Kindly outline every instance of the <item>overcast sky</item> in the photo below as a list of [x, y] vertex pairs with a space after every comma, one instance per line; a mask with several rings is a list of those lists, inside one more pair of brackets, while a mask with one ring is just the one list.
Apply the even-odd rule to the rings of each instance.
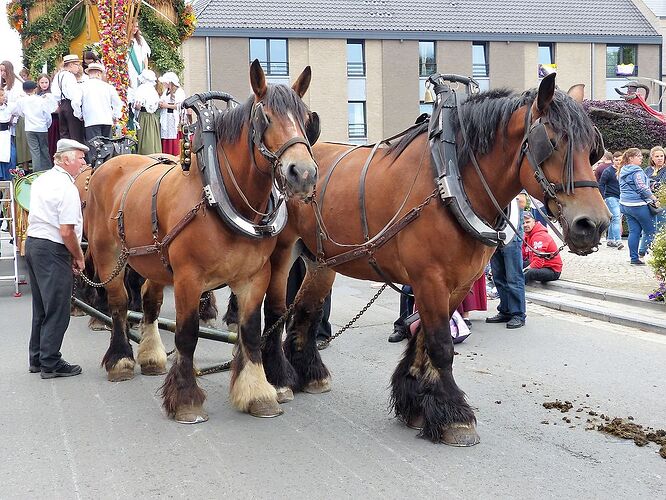
[[4, 60], [8, 60], [14, 64], [17, 75], [22, 66], [22, 62], [20, 38], [17, 32], [10, 28], [7, 20], [6, 9], [8, 0], [0, 0], [0, 43], [0, 61]]

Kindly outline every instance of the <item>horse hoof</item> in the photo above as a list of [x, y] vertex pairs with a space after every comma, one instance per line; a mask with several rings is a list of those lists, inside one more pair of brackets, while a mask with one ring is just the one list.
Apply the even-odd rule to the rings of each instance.
[[459, 447], [468, 447], [476, 445], [480, 442], [480, 438], [477, 432], [476, 432], [474, 424], [453, 423], [443, 429], [442, 442], [447, 445]]
[[406, 422], [406, 426], [412, 429], [420, 431], [423, 429], [424, 424], [424, 420], [423, 415], [416, 415], [416, 416], [409, 417], [411, 418]]
[[201, 405], [196, 405], [190, 404], [188, 405], [183, 405], [177, 408], [174, 418], [176, 422], [183, 424], [195, 424], [207, 421], [209, 417]]
[[276, 417], [282, 414], [283, 410], [279, 406], [278, 402], [274, 400], [254, 400], [250, 405], [248, 410], [251, 415], [255, 417], [264, 418], [269, 418]]
[[227, 330], [230, 332], [234, 333], [238, 333], [238, 324], [236, 323], [229, 323], [231, 324], [227, 324]]
[[135, 362], [131, 359], [125, 358], [118, 361], [112, 368], [108, 370], [107, 377], [109, 382], [119, 382], [123, 381], [130, 380], [134, 377], [134, 370]]
[[288, 387], [277, 388], [277, 402], [280, 404], [289, 402], [294, 399], [294, 395], [292, 389]]
[[148, 364], [144, 365], [141, 365], [141, 371], [142, 375], [155, 376], [162, 375], [166, 373], [166, 368], [162, 366], [154, 364]]
[[75, 306], [72, 306], [70, 309], [70, 316], [73, 317], [78, 317], [85, 316], [86, 314], [84, 311], [79, 308]]
[[206, 320], [200, 320], [200, 323], [199, 323], [201, 327], [214, 328], [216, 328], [216, 323], [215, 319], [208, 319]]
[[304, 386], [303, 391], [310, 394], [319, 394], [329, 392], [331, 389], [331, 385], [330, 378], [326, 378], [321, 380], [312, 381], [308, 383], [308, 384]]
[[90, 329], [94, 331], [110, 331], [111, 329], [107, 324], [95, 318], [91, 318], [88, 323], [89, 330]]

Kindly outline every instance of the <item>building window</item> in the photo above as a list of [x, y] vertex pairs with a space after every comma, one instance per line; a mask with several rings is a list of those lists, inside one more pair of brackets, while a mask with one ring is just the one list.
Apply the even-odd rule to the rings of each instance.
[[287, 39], [250, 39], [250, 62], [256, 59], [258, 59], [267, 76], [287, 76], [289, 73], [287, 47]]
[[607, 65], [606, 74], [606, 78], [612, 78], [630, 76], [635, 76], [638, 74], [637, 57], [637, 45], [607, 45], [606, 61]]
[[473, 42], [473, 54], [472, 52], [473, 59], [472, 63], [473, 69], [473, 77], [489, 77], [488, 49], [488, 44], [485, 42]]
[[348, 135], [350, 139], [355, 138], [363, 138], [367, 137], [366, 110], [366, 103], [363, 101], [350, 101], [348, 104]]
[[435, 47], [435, 41], [419, 41], [419, 77], [426, 77], [436, 72]]
[[347, 76], [356, 77], [366, 76], [365, 74], [364, 41], [360, 40], [347, 40]]
[[544, 42], [538, 44], [538, 77], [543, 78], [552, 72], [556, 71], [557, 67], [555, 63], [554, 43], [542, 43]]

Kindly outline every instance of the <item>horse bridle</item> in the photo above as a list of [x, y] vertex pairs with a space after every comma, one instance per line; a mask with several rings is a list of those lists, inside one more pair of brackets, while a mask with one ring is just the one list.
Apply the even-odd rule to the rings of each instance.
[[[598, 188], [598, 182], [586, 180], [577, 181], [573, 180], [573, 141], [569, 139], [563, 174], [564, 178], [562, 183], [553, 183], [548, 180], [542, 167], [543, 163], [552, 155], [556, 148], [556, 142], [550, 139], [546, 127], [549, 122], [544, 116], [538, 118], [531, 124], [532, 109], [529, 105], [525, 120], [525, 132], [521, 142], [520, 151], [517, 162], [518, 167], [522, 164], [523, 158], [527, 157], [529, 163], [534, 172], [535, 179], [543, 191], [546, 213], [551, 217], [555, 217], [560, 221], [562, 214], [562, 206], [556, 193], [563, 192], [570, 195], [578, 187], [591, 187]], [[596, 163], [599, 158], [593, 158], [592, 154], [598, 155], [599, 150], [603, 150], [603, 140], [599, 131], [595, 126], [595, 135], [597, 143], [597, 148], [591, 155], [591, 164]], [[554, 200], [558, 207], [558, 213], [556, 217], [549, 208], [548, 200]]]

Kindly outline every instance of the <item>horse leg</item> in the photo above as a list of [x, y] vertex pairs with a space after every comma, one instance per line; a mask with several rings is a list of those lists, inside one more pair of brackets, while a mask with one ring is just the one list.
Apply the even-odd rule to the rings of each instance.
[[232, 366], [232, 373], [230, 391], [230, 400], [236, 408], [257, 417], [274, 417], [283, 413], [278, 404], [276, 390], [267, 380], [262, 362], [261, 343], [261, 306], [270, 276], [270, 264], [267, 263], [262, 270], [245, 283], [235, 287], [234, 291], [238, 296], [240, 328], [238, 344]]
[[108, 302], [112, 320], [111, 337], [109, 347], [103, 358], [102, 363], [105, 367], [107, 371], [107, 377], [109, 381], [116, 382], [132, 379], [134, 375], [134, 367], [135, 363], [132, 349], [127, 335], [129, 326], [127, 320], [127, 293], [122, 279], [114, 278], [106, 287]]
[[200, 321], [206, 326], [214, 326], [218, 313], [217, 303], [214, 291], [211, 290], [204, 293], [200, 299], [199, 312]]
[[223, 317], [223, 321], [227, 324], [228, 331], [233, 332], [238, 332], [238, 300], [236, 294], [232, 292], [229, 298], [227, 307], [227, 311]]
[[425, 356], [423, 337], [420, 327], [415, 335], [410, 336], [404, 354], [392, 376], [391, 382], [392, 392], [390, 399], [390, 406], [396, 416], [410, 427], [421, 430], [423, 426], [423, 412], [417, 397], [422, 364]]
[[203, 408], [205, 393], [198, 385], [196, 381], [193, 358], [198, 339], [199, 323], [198, 307], [202, 290], [198, 285], [199, 279], [185, 279], [181, 278], [175, 280], [174, 291], [176, 306], [176, 327], [175, 342], [177, 353], [175, 361], [168, 373], [161, 388], [163, 400], [163, 406], [168, 416], [173, 418], [180, 423], [194, 424], [208, 420], [208, 416]]
[[296, 372], [287, 359], [282, 347], [282, 338], [283, 326], [275, 327], [276, 323], [286, 311], [286, 291], [289, 272], [294, 260], [295, 256], [290, 247], [280, 247], [278, 242], [278, 246], [271, 257], [271, 277], [264, 303], [265, 338], [262, 350], [262, 357], [267, 379], [277, 390], [279, 403], [289, 402], [294, 399], [293, 390], [297, 385], [298, 378]]
[[141, 373], [145, 375], [160, 375], [166, 373], [166, 367], [167, 357], [165, 348], [162, 342], [158, 327], [158, 317], [163, 301], [163, 294], [164, 286], [155, 283], [147, 279], [142, 288], [142, 299], [143, 319], [140, 324], [141, 334], [141, 341], [138, 349], [137, 360], [141, 367]]
[[146, 280], [133, 269], [131, 267], [127, 266], [125, 271], [124, 278], [125, 285], [128, 291], [129, 297], [129, 302], [128, 306], [131, 311], [142, 312], [142, 286]]
[[[476, 419], [473, 411], [466, 401], [464, 392], [460, 390], [455, 381], [452, 373], [454, 351], [449, 322], [449, 292], [434, 280], [430, 280], [414, 288], [421, 319], [421, 339], [418, 335], [415, 342], [416, 352], [415, 364], [419, 369], [418, 389], [415, 397], [413, 392], [414, 384], [407, 379], [402, 390], [404, 394], [394, 385], [392, 400], [397, 401], [402, 395], [412, 406], [414, 397], [421, 408], [423, 419], [423, 428], [419, 435], [434, 441], [456, 446], [471, 446], [479, 443], [479, 437], [475, 429]], [[411, 414], [400, 415], [407, 423]], [[408, 375], [416, 376], [415, 370]]]
[[331, 289], [336, 272], [322, 267], [314, 274], [314, 264], [306, 259], [307, 272], [301, 288], [305, 293], [300, 293], [296, 296], [294, 311], [287, 323], [287, 334], [284, 345], [284, 350], [287, 358], [296, 371], [298, 378], [297, 389], [306, 392], [316, 394], [330, 391], [331, 387], [330, 378], [330, 373], [322, 361], [316, 346], [316, 334], [323, 312], [324, 301]]

